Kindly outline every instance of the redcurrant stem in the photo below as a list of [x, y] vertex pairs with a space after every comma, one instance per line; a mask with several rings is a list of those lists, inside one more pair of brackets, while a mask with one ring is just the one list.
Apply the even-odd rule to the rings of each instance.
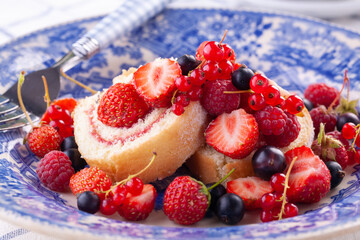
[[34, 128], [34, 125], [26, 110], [25, 106], [23, 102], [21, 92], [21, 88], [25, 80], [25, 71], [21, 71], [18, 82], [17, 92], [19, 104], [26, 117], [32, 128]]
[[130, 175], [125, 179], [119, 182], [118, 182], [109, 189], [110, 190], [105, 191], [105, 196], [106, 198], [108, 194], [114, 189], [118, 186], [122, 184], [124, 184], [131, 179], [135, 177], [136, 177], [142, 173], [147, 170], [154, 161], [157, 155], [156, 151], [155, 153], [154, 151], [153, 154], [151, 161], [147, 164], [147, 166], [137, 173]]
[[226, 36], [228, 30], [225, 30], [225, 32], [220, 42], [218, 43], [221, 44], [223, 42]]
[[51, 101], [49, 95], [48, 87], [46, 78], [44, 77], [46, 76], [42, 76], [42, 78], [45, 90], [44, 100], [47, 104], [47, 109], [49, 106]]
[[[360, 133], [360, 125], [359, 123], [356, 127], [357, 129], [356, 130], [356, 134], [354, 138], [354, 140], [356, 140]], [[353, 141], [351, 147], [351, 149], [354, 149], [355, 141]]]
[[96, 91], [85, 85], [81, 83], [75, 79], [69, 76], [64, 72], [62, 71], [64, 70], [60, 69], [60, 72], [63, 77], [69, 80], [83, 88], [89, 91], [93, 94], [94, 94], [98, 91]]
[[281, 220], [284, 212], [285, 205], [287, 201], [286, 200], [286, 194], [287, 190], [289, 187], [288, 183], [291, 170], [297, 158], [298, 157], [294, 157], [291, 162], [288, 169], [285, 177], [284, 190], [283, 194], [281, 198], [282, 199], [282, 203], [281, 210], [278, 217], [279, 217], [279, 220]]
[[178, 91], [178, 89], [176, 89], [173, 94], [172, 98], [171, 99], [171, 104], [173, 105], [175, 101], [175, 97]]
[[245, 90], [233, 91], [223, 91], [224, 94], [238, 94], [241, 93], [239, 94], [244, 93], [254, 93], [254, 90], [253, 92], [250, 88], [249, 90]]
[[211, 186], [207, 189], [209, 191], [214, 188], [220, 184], [232, 174], [235, 170], [235, 168], [233, 168], [230, 172], [219, 181]]
[[340, 98], [341, 94], [344, 89], [346, 84], [347, 84], [347, 100], [349, 100], [349, 79], [347, 75], [347, 69], [346, 69], [344, 74], [344, 78], [342, 87], [339, 93], [336, 97], [332, 102], [328, 108], [328, 111], [331, 111], [334, 105], [339, 98]]

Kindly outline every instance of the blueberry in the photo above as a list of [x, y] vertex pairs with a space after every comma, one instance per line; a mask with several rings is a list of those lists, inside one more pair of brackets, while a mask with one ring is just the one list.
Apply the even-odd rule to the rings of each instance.
[[332, 189], [338, 186], [342, 181], [345, 175], [345, 173], [342, 168], [340, 164], [334, 161], [329, 161], [325, 163], [330, 172], [331, 178], [331, 189]]
[[311, 111], [314, 107], [313, 103], [309, 100], [305, 98], [304, 97], [303, 102], [308, 111]]
[[249, 68], [245, 67], [242, 66], [236, 70], [231, 74], [231, 79], [233, 84], [237, 89], [242, 90], [246, 90], [250, 89], [250, 79], [254, 76], [254, 72]]
[[[220, 184], [210, 190], [209, 191], [209, 192], [211, 196], [211, 200], [210, 205], [208, 210], [210, 210], [215, 211], [216, 207], [216, 204], [219, 198], [227, 192], [225, 187], [222, 185]], [[216, 183], [210, 183], [205, 185], [207, 186], [205, 187], [209, 188], [215, 184]]]
[[194, 57], [194, 56], [186, 54], [178, 58], [177, 61], [180, 66], [182, 71], [182, 75], [188, 75], [188, 73], [196, 68], [201, 62]]
[[80, 152], [77, 150], [79, 149], [71, 148], [63, 151], [69, 158], [70, 159], [72, 163], [72, 167], [74, 168], [75, 172], [77, 172], [84, 168], [87, 164], [87, 162], [82, 158]]
[[219, 198], [217, 202], [216, 209], [215, 213], [219, 220], [221, 222], [228, 225], [234, 225], [241, 221], [243, 219], [245, 211], [245, 206], [243, 200], [237, 195], [233, 193], [226, 193], [226, 194]]
[[279, 173], [284, 171], [286, 167], [286, 164], [285, 157], [282, 151], [275, 147], [271, 146], [263, 146], [256, 151], [252, 158], [252, 165], [256, 176], [257, 176], [265, 180], [269, 181], [272, 175], [276, 173]]
[[66, 138], [62, 141], [61, 146], [61, 151], [63, 151], [67, 149], [74, 148], [78, 149], [78, 145], [76, 144], [74, 136], [71, 136]]
[[340, 115], [337, 119], [337, 121], [336, 126], [338, 131], [341, 131], [345, 123], [351, 122], [355, 124], [356, 125], [360, 123], [360, 121], [357, 115], [353, 113], [349, 112], [347, 112], [345, 113]]
[[95, 193], [91, 191], [86, 191], [78, 195], [77, 200], [77, 205], [79, 210], [87, 212], [93, 214], [97, 212], [99, 210], [100, 206], [100, 200], [99, 196]]

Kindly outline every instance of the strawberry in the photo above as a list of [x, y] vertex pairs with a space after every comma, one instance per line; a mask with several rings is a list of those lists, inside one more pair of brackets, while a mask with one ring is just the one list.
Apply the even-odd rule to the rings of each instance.
[[69, 185], [71, 190], [74, 195], [77, 195], [83, 192], [88, 191], [92, 191], [98, 194], [101, 199], [104, 199], [104, 195], [106, 195], [102, 192], [109, 190], [112, 185], [112, 182], [105, 172], [96, 167], [91, 167], [89, 168], [85, 168], [81, 170], [75, 174], [71, 177]]
[[121, 216], [128, 220], [133, 221], [138, 221], [143, 220], [147, 218], [154, 208], [157, 195], [157, 193], [153, 185], [149, 184], [144, 184], [142, 192], [138, 195], [134, 195], [128, 192], [124, 201], [120, 206], [118, 211]]
[[53, 150], [57, 150], [60, 149], [61, 139], [61, 137], [57, 131], [52, 127], [48, 125], [42, 125], [44, 126], [36, 127], [30, 131], [26, 137], [26, 141], [27, 141], [30, 149], [36, 156], [40, 157], [44, 157], [44, 155]]
[[348, 164], [348, 154], [347, 150], [343, 144], [341, 144], [343, 143], [330, 135], [326, 134], [325, 135], [324, 124], [321, 124], [320, 129], [320, 131], [318, 135], [318, 139], [314, 140], [311, 146], [312, 151], [317, 155], [325, 162], [330, 161], [335, 161], [339, 163], [341, 165], [342, 169], [346, 168]]
[[195, 223], [201, 220], [205, 215], [207, 209], [210, 202], [210, 195], [205, 185], [202, 183], [188, 176], [179, 176], [174, 179], [166, 189], [163, 201], [163, 208], [165, 215], [167, 215], [169, 219], [179, 224], [186, 225], [190, 225]]
[[224, 113], [220, 115], [211, 122], [210, 123], [205, 132], [205, 136], [207, 144], [211, 146], [216, 150], [232, 158], [241, 158], [245, 157], [251, 153], [255, 147], [258, 139], [259, 135], [258, 125], [253, 115], [247, 113], [242, 109], [232, 111], [231, 113]]
[[260, 208], [260, 199], [264, 194], [269, 193], [273, 191], [269, 181], [262, 180], [258, 177], [252, 176], [253, 177], [241, 178], [235, 179], [227, 182], [227, 192], [236, 194], [242, 198], [244, 202], [246, 210], [251, 210]]
[[114, 127], [131, 127], [135, 123], [141, 118], [144, 117], [149, 110], [149, 107], [145, 101], [139, 96], [132, 84], [121, 83], [117, 83], [109, 88], [101, 98], [99, 104], [97, 111], [98, 116], [98, 120], [106, 125]]
[[312, 203], [317, 202], [329, 192], [330, 188], [330, 182], [331, 176], [329, 171], [324, 162], [316, 155], [315, 155], [311, 149], [305, 146], [292, 149], [285, 153], [286, 160], [288, 165], [295, 159], [289, 178], [289, 188], [287, 191], [287, 196], [290, 202], [296, 203], [297, 202]]
[[137, 91], [151, 106], [156, 107], [169, 107], [171, 104], [171, 100], [174, 90], [176, 89], [175, 80], [178, 77], [182, 74], [180, 66], [176, 61], [168, 59], [161, 59], [159, 58], [154, 61], [140, 67], [134, 74], [133, 78], [135, 87]]
[[[77, 102], [74, 98], [64, 98], [62, 99], [58, 99], [54, 101], [51, 105], [55, 105], [59, 107], [64, 110], [67, 110], [70, 115], [76, 106]], [[48, 112], [45, 112], [40, 121], [40, 122], [49, 123], [51, 120]]]

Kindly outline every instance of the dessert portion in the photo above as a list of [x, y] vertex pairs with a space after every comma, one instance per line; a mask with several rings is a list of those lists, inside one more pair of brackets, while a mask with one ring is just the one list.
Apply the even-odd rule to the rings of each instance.
[[[203, 143], [203, 134], [207, 120], [206, 113], [199, 102], [191, 102], [185, 109], [184, 113], [177, 117], [169, 107], [176, 79], [181, 73], [180, 67], [175, 61], [168, 59], [156, 59], [155, 61], [139, 68], [126, 71], [120, 76], [114, 79], [114, 85], [100, 93], [78, 101], [78, 104], [73, 113], [74, 125], [74, 133], [78, 148], [82, 156], [90, 166], [97, 166], [108, 174], [113, 181], [121, 181], [130, 175], [138, 172], [148, 164], [155, 152], [157, 156], [156, 160], [147, 170], [139, 176], [146, 183], [172, 175]], [[136, 92], [134, 85], [143, 91], [142, 95]], [[157, 87], [161, 94], [151, 92]], [[155, 77], [148, 81], [150, 75]], [[170, 94], [162, 94], [168, 90]], [[147, 96], [146, 100], [142, 96]]]
[[[314, 203], [320, 201], [333, 188], [339, 185], [344, 177], [346, 167], [360, 162], [360, 122], [356, 108], [357, 102], [344, 98], [338, 101], [342, 92], [323, 84], [312, 84], [305, 91], [306, 100], [289, 93], [263, 74], [237, 62], [233, 49], [222, 41], [204, 41], [197, 50], [196, 56], [184, 55], [177, 59], [160, 58], [137, 68], [130, 68], [114, 79], [112, 86], [90, 97], [78, 100], [70, 99], [57, 100], [49, 106], [39, 127], [34, 126], [27, 139], [30, 149], [41, 158], [37, 171], [40, 181], [51, 190], [62, 192], [70, 189], [77, 198], [77, 205], [80, 210], [105, 215], [119, 214], [123, 218], [130, 221], [144, 221], [154, 209], [159, 196], [165, 195], [159, 207], [170, 220], [182, 225], [194, 224], [207, 216], [215, 215], [222, 224], [233, 225], [239, 223], [247, 210], [258, 210], [261, 222], [265, 222], [298, 216], [298, 203]], [[149, 182], [171, 176], [170, 185], [166, 180], [165, 192], [158, 191]], [[192, 176], [177, 176], [171, 175], [185, 162], [192, 172]], [[350, 82], [345, 71], [343, 90]]]

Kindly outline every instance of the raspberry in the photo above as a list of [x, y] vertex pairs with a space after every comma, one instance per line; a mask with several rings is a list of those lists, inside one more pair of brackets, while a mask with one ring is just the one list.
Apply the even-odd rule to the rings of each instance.
[[[336, 88], [326, 85], [328, 84], [322, 83], [314, 83], [316, 84], [312, 84], [307, 87], [304, 93], [304, 97], [312, 102], [314, 106], [324, 105], [325, 107], [329, 107], [330, 105], [339, 94], [339, 92]], [[339, 103], [339, 101], [337, 101], [334, 106], [337, 106]]]
[[342, 135], [342, 133], [336, 130], [334, 131], [332, 131], [325, 134], [328, 136], [330, 136], [338, 140], [343, 144], [346, 149], [349, 149], [350, 145], [349, 140], [345, 139]]
[[336, 125], [337, 117], [336, 118], [336, 113], [332, 111], [328, 111], [323, 105], [319, 105], [321, 106], [314, 108], [310, 111], [310, 115], [312, 119], [315, 133], [315, 137], [319, 132], [321, 122], [325, 124], [325, 132], [329, 132], [334, 130]]
[[98, 194], [101, 199], [103, 199], [105, 194], [103, 193], [99, 193], [104, 191], [109, 190], [112, 185], [111, 179], [109, 178], [105, 172], [96, 167], [91, 167], [89, 168], [85, 168], [81, 170], [75, 174], [71, 177], [69, 186], [74, 195], [76, 195], [86, 191], [92, 191]]
[[74, 170], [71, 165], [72, 164], [70, 160], [66, 154], [60, 151], [55, 150], [48, 153], [41, 159], [36, 171], [38, 175], [40, 180], [45, 186], [54, 191], [63, 192], [67, 191], [69, 186], [70, 177], [74, 174]]
[[265, 141], [270, 145], [281, 148], [281, 147], [285, 147], [287, 146], [297, 138], [301, 129], [301, 125], [298, 121], [296, 116], [287, 112], [284, 113], [287, 115], [286, 124], [283, 133], [279, 135], [264, 135]]
[[36, 156], [40, 157], [44, 157], [45, 154], [53, 150], [58, 150], [60, 147], [61, 141], [61, 137], [57, 131], [56, 130], [56, 129], [48, 125], [42, 125], [44, 126], [34, 128], [27, 136], [27, 141], [30, 149]]
[[147, 104], [144, 99], [142, 99], [136, 91], [133, 85], [129, 84], [121, 83], [117, 83], [109, 88], [101, 98], [99, 104], [97, 111], [98, 117], [99, 120], [106, 125], [114, 127], [131, 127], [135, 123], [141, 118], [144, 117], [149, 110], [149, 106]]
[[240, 103], [240, 94], [228, 94], [223, 91], [238, 91], [232, 84], [231, 80], [215, 80], [213, 81], [209, 81], [205, 82], [203, 89], [203, 95], [201, 101], [202, 105], [209, 114], [217, 116], [223, 113], [229, 113], [234, 110], [238, 108]]
[[279, 135], [283, 133], [285, 129], [287, 116], [282, 109], [276, 107], [272, 107], [271, 105], [267, 106], [263, 109], [255, 113], [254, 116], [258, 124], [260, 132], [265, 135]]
[[209, 197], [209, 193], [207, 190], [205, 185], [195, 180], [188, 176], [181, 176], [175, 178], [166, 189], [163, 202], [163, 208], [164, 212], [169, 218], [171, 220], [179, 224], [186, 225], [190, 225], [195, 223], [201, 220], [205, 215], [210, 200]]

